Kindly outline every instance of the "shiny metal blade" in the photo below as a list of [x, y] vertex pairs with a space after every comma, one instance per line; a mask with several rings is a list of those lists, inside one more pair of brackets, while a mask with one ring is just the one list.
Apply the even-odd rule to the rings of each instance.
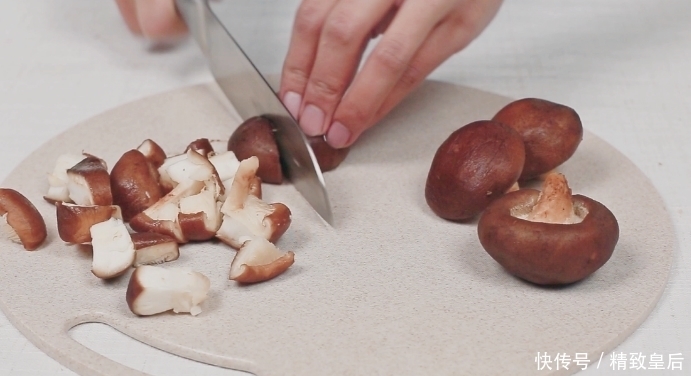
[[277, 142], [286, 176], [321, 217], [329, 223], [334, 220], [323, 177], [313, 152], [300, 128], [264, 78], [210, 8], [207, 0], [176, 0], [176, 4], [191, 33], [206, 57], [211, 71], [219, 86], [244, 120], [254, 116], [265, 116], [274, 123]]

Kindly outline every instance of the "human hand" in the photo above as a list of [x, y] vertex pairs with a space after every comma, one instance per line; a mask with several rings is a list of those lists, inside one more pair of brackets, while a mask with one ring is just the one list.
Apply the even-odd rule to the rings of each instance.
[[178, 37], [187, 33], [187, 27], [177, 11], [174, 0], [115, 0], [122, 16], [129, 29], [136, 35], [141, 35], [149, 39], [160, 41]]
[[[289, 48], [282, 72], [280, 95], [285, 105], [298, 120], [303, 131], [309, 136], [326, 135], [327, 143], [336, 148], [349, 146], [367, 129], [373, 126], [424, 80], [431, 72], [452, 55], [466, 47], [489, 24], [501, 5], [502, 0], [303, 0], [297, 12]], [[382, 38], [365, 62], [361, 70], [357, 71], [364, 51], [370, 39], [383, 31]]]

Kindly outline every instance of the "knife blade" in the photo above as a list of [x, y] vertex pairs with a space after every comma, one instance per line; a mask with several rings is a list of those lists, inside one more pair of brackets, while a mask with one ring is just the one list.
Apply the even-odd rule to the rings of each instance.
[[208, 0], [175, 0], [177, 8], [195, 40], [204, 54], [211, 72], [221, 90], [235, 108], [244, 121], [255, 116], [263, 116], [269, 118], [275, 127], [274, 131], [285, 175], [316, 212], [329, 224], [333, 224], [333, 216], [323, 176], [312, 149], [296, 121], [291, 115], [263, 76], [257, 69], [209, 6]]

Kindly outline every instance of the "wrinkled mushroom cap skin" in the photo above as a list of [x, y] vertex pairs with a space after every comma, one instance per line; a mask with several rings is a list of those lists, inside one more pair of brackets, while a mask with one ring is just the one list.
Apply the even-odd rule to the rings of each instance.
[[425, 197], [428, 205], [439, 217], [454, 221], [461, 221], [473, 218], [493, 201], [504, 194], [518, 179], [521, 173], [525, 156], [524, 146], [519, 134], [506, 125], [490, 121], [475, 121], [453, 132], [439, 147], [433, 159], [426, 182]]
[[519, 133], [523, 139], [526, 151], [525, 164], [520, 180], [529, 180], [554, 169], [570, 158], [575, 152], [583, 137], [583, 128], [579, 115], [571, 107], [541, 99], [531, 98], [525, 98], [510, 103], [503, 108], [494, 116], [492, 120], [509, 125]]
[[259, 157], [259, 167], [257, 174], [265, 183], [274, 184], [281, 184], [283, 180], [282, 166], [281, 166], [279, 150], [275, 138], [272, 124], [267, 118], [261, 117], [253, 117], [242, 123], [233, 133], [230, 137], [227, 146], [227, 150], [234, 152], [239, 161], [254, 156]]
[[0, 188], [0, 216], [6, 216], [7, 223], [15, 232], [24, 248], [28, 251], [36, 250], [45, 240], [47, 236], [47, 231], [45, 222], [43, 218], [32, 202], [23, 195], [15, 190], [8, 188]]
[[531, 189], [525, 189], [512, 192], [495, 201], [483, 212], [478, 224], [478, 234], [480, 242], [489, 255], [513, 275], [538, 285], [558, 285], [574, 283], [587, 277], [604, 265], [610, 258], [618, 241], [619, 231], [617, 220], [611, 211], [600, 203], [582, 195], [573, 195], [572, 199], [576, 210], [587, 213], [581, 222], [572, 224], [560, 224], [533, 222], [512, 216], [512, 209], [528, 205], [532, 207], [537, 202], [539, 191]]
[[306, 137], [313, 151], [322, 172], [327, 172], [335, 169], [345, 160], [350, 150], [349, 147], [337, 149], [332, 147], [328, 144], [323, 136], [314, 136], [310, 137]]

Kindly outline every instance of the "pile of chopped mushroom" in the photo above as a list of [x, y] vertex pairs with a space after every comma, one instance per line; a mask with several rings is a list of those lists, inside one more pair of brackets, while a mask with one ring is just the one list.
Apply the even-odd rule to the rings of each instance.
[[[168, 156], [154, 140], [147, 139], [135, 149], [125, 152], [109, 171], [105, 161], [92, 154], [59, 156], [48, 178], [49, 187], [44, 199], [55, 205], [58, 234], [68, 244], [88, 245], [93, 251], [91, 270], [96, 277], [103, 279], [117, 278], [133, 268], [126, 293], [126, 301], [133, 314], [144, 316], [169, 311], [199, 314], [210, 289], [210, 280], [201, 273], [183, 268], [163, 268], [160, 264], [177, 260], [182, 246], [187, 243], [217, 239], [237, 250], [230, 264], [229, 279], [242, 283], [255, 283], [269, 280], [285, 272], [294, 263], [294, 253], [280, 251], [275, 244], [291, 224], [291, 211], [283, 203], [268, 203], [262, 200], [261, 178], [257, 176], [259, 161], [255, 155], [239, 161], [232, 151], [215, 152], [207, 139], [194, 140], [182, 154]], [[15, 223], [5, 209], [13, 206], [5, 202], [26, 201], [31, 207], [12, 215], [25, 220], [31, 215], [31, 224], [43, 231], [28, 241], [21, 240], [27, 249], [36, 249], [45, 238], [45, 223], [31, 203], [14, 191], [5, 190], [0, 193], [0, 213], [7, 223]], [[18, 241], [23, 234], [37, 231], [16, 231], [6, 225], [12, 231], [12, 238]]]
[[[109, 171], [107, 163], [94, 154], [64, 154], [57, 157], [53, 170], [48, 176], [48, 189], [43, 199], [55, 205], [59, 238], [69, 244], [89, 246], [93, 251], [91, 270], [96, 277], [103, 279], [118, 278], [134, 266], [126, 293], [126, 302], [133, 313], [144, 316], [169, 311], [197, 314], [201, 312], [199, 305], [206, 299], [210, 286], [208, 278], [199, 272], [178, 268], [165, 269], [158, 265], [179, 259], [180, 247], [186, 243], [218, 239], [237, 251], [231, 263], [229, 279], [242, 283], [255, 283], [269, 280], [285, 272], [294, 262], [294, 252], [282, 252], [275, 244], [291, 225], [291, 210], [282, 203], [268, 203], [262, 200], [262, 182], [279, 185], [283, 179], [278, 148], [270, 121], [262, 116], [245, 120], [234, 132], [227, 143], [227, 151], [216, 152], [207, 138], [193, 140], [182, 153], [170, 156], [152, 139], [144, 140], [137, 148], [125, 152]], [[45, 221], [34, 205], [23, 195], [11, 189], [0, 188], [0, 233], [30, 250], [38, 249], [47, 237]], [[346, 158], [349, 149], [336, 150], [328, 147], [323, 138], [311, 138], [310, 143], [324, 172], [334, 169]]]

